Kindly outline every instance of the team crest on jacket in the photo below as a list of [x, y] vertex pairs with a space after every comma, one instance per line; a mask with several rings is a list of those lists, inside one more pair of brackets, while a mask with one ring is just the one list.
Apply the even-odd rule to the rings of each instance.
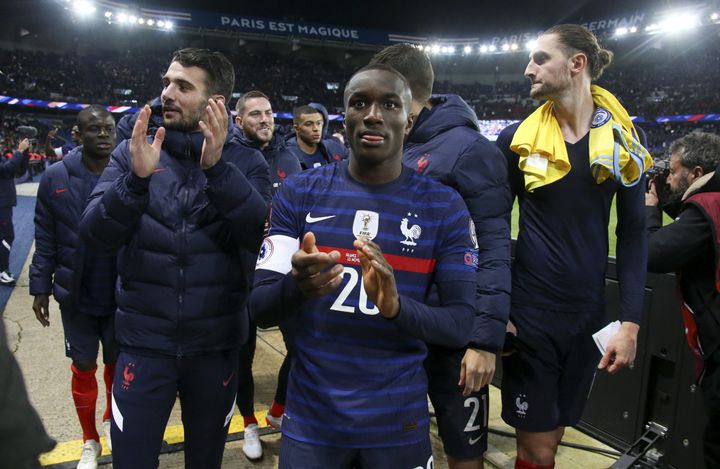
[[427, 153], [425, 153], [418, 159], [417, 164], [417, 168], [416, 172], [419, 173], [423, 173], [427, 166], [428, 166], [429, 160], [430, 155]]
[[376, 212], [364, 210], [357, 210], [353, 224], [353, 233], [357, 239], [364, 238], [372, 241], [378, 234], [379, 222], [379, 214]]
[[591, 124], [591, 128], [596, 128], [600, 127], [609, 121], [612, 117], [611, 113], [607, 110], [601, 107], [597, 107], [593, 115], [592, 123]]

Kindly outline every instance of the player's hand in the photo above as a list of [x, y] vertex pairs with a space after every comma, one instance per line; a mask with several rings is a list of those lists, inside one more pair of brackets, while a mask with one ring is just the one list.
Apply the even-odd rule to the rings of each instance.
[[482, 388], [490, 383], [495, 373], [496, 357], [494, 353], [482, 350], [472, 348], [468, 348], [466, 351], [461, 363], [460, 379], [458, 383], [459, 387], [464, 385], [463, 396], [466, 397]]
[[623, 322], [620, 329], [608, 342], [605, 353], [598, 365], [598, 369], [607, 369], [609, 374], [613, 374], [625, 367], [633, 367], [636, 354], [637, 342], [637, 337], [639, 329], [639, 325], [631, 322]]
[[30, 147], [30, 142], [28, 138], [24, 138], [18, 145], [17, 151], [23, 153], [27, 151]]
[[132, 170], [137, 177], [145, 178], [150, 176], [157, 167], [159, 162], [161, 148], [165, 135], [165, 130], [163, 126], [157, 130], [152, 144], [147, 143], [147, 135], [148, 125], [151, 114], [150, 106], [145, 105], [140, 112], [133, 128], [130, 145], [130, 149], [132, 166]]
[[199, 125], [205, 138], [202, 149], [201, 160], [201, 166], [204, 171], [214, 166], [220, 159], [222, 154], [222, 150], [226, 140], [228, 131], [228, 115], [223, 101], [210, 98], [206, 110], [206, 121], [199, 121]]
[[304, 235], [300, 250], [294, 253], [291, 260], [292, 268], [292, 274], [299, 288], [305, 296], [309, 298], [322, 296], [331, 292], [339, 286], [342, 280], [343, 272], [343, 266], [336, 262], [340, 257], [338, 250], [327, 253], [320, 252], [316, 246], [315, 236], [311, 231]]
[[650, 183], [649, 190], [645, 194], [645, 206], [657, 206], [659, 202], [659, 198], [658, 197], [656, 188], [656, 184], [653, 179]]
[[354, 245], [358, 252], [358, 256], [361, 264], [364, 287], [368, 297], [378, 308], [381, 315], [387, 319], [391, 319], [397, 316], [399, 312], [399, 295], [397, 291], [393, 270], [390, 265], [384, 257], [380, 248], [376, 243], [366, 239], [354, 240]]
[[32, 307], [37, 319], [44, 327], [50, 327], [49, 314], [49, 295], [45, 294], [34, 295], [33, 305]]

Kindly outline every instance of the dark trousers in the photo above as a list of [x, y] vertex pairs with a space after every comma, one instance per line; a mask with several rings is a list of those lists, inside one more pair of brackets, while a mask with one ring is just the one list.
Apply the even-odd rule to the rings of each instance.
[[236, 399], [236, 403], [242, 416], [247, 417], [254, 414], [254, 380], [252, 372], [257, 336], [257, 328], [253, 321], [249, 319], [247, 341], [240, 349], [238, 363], [238, 389]]
[[112, 423], [113, 465], [114, 469], [150, 469], [158, 467], [158, 458], [166, 425], [177, 396], [180, 400], [184, 432], [185, 468], [190, 469], [220, 469], [228, 430], [234, 407], [235, 394], [237, 389], [237, 350], [196, 357], [147, 357], [121, 351], [117, 361], [113, 387]]
[[278, 374], [278, 381], [274, 401], [279, 404], [285, 404], [287, 391], [289, 374], [291, 367], [293, 352], [293, 343], [295, 335], [295, 329], [296, 323], [294, 319], [291, 319], [281, 324], [280, 328], [287, 352]]
[[[241, 348], [239, 352], [238, 371], [238, 391], [236, 401], [239, 410], [242, 416], [249, 416], [254, 414], [254, 380], [252, 372], [252, 368], [256, 349], [257, 335], [256, 325], [250, 319], [247, 340]], [[291, 360], [292, 350], [292, 342], [294, 335], [294, 321], [291, 320], [281, 324], [280, 328], [286, 347], [287, 353], [279, 370], [277, 380], [277, 386], [274, 401], [279, 404], [285, 404]]]
[[9, 260], [11, 247], [14, 240], [13, 211], [13, 207], [0, 207], [0, 271], [7, 271], [9, 268]]
[[710, 359], [706, 361], [706, 373], [702, 382], [702, 388], [705, 410], [708, 417], [708, 422], [704, 432], [704, 453], [705, 463], [707, 468], [720, 468], [720, 350], [717, 350]]

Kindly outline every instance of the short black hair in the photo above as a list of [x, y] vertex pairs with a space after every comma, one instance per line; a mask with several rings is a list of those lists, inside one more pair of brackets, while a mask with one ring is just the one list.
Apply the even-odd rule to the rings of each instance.
[[263, 98], [271, 102], [268, 96], [262, 92], [258, 90], [252, 90], [243, 94], [238, 100], [235, 108], [237, 115], [241, 115], [244, 109], [245, 103], [248, 99], [259, 98]]
[[234, 87], [235, 79], [235, 74], [233, 66], [226, 56], [219, 52], [207, 49], [193, 48], [186, 48], [175, 51], [170, 62], [176, 62], [185, 67], [195, 66], [204, 70], [207, 75], [206, 86], [209, 95], [221, 95], [225, 97], [226, 102], [228, 104]]
[[427, 54], [414, 45], [408, 44], [397, 44], [388, 47], [379, 52], [372, 57], [370, 64], [385, 64], [391, 66], [405, 77], [410, 86], [413, 98], [417, 101], [425, 102], [431, 98], [434, 81], [434, 73], [430, 59]]
[[[397, 70], [391, 66], [380, 62], [372, 62], [367, 65], [355, 71], [345, 85], [345, 89], [343, 95], [343, 100], [346, 107], [347, 105], [347, 87], [355, 76], [364, 72], [376, 70], [388, 72], [394, 75], [402, 82], [404, 87], [408, 90], [410, 95], [412, 93], [412, 89], [407, 79]], [[403, 103], [409, 113], [410, 107], [410, 101], [405, 103]], [[411, 100], [412, 96], [410, 96]]]
[[97, 104], [92, 104], [81, 110], [78, 114], [76, 118], [76, 124], [78, 128], [78, 131], [82, 132], [88, 118], [92, 114], [97, 114], [99, 117], [104, 118], [109, 116], [112, 117], [112, 113], [109, 112], [104, 106]]
[[692, 169], [697, 166], [701, 167], [706, 174], [715, 170], [720, 162], [720, 136], [710, 133], [696, 130], [685, 136], [672, 142], [669, 148], [670, 155], [677, 155], [679, 161], [682, 166], [688, 169]]
[[319, 114], [323, 116], [322, 112], [315, 108], [311, 106], [307, 105], [301, 105], [303, 106], [296, 107], [293, 111], [293, 120], [295, 124], [299, 123], [302, 114]]

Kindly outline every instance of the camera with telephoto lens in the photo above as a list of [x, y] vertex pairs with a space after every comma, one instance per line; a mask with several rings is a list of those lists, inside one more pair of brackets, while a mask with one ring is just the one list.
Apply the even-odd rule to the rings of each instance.
[[669, 191], [669, 187], [667, 183], [667, 178], [670, 172], [669, 165], [669, 161], [665, 160], [656, 160], [653, 165], [646, 173], [646, 180], [647, 186], [646, 191], [649, 191], [653, 182], [655, 183], [655, 188], [661, 206], [668, 199]]

